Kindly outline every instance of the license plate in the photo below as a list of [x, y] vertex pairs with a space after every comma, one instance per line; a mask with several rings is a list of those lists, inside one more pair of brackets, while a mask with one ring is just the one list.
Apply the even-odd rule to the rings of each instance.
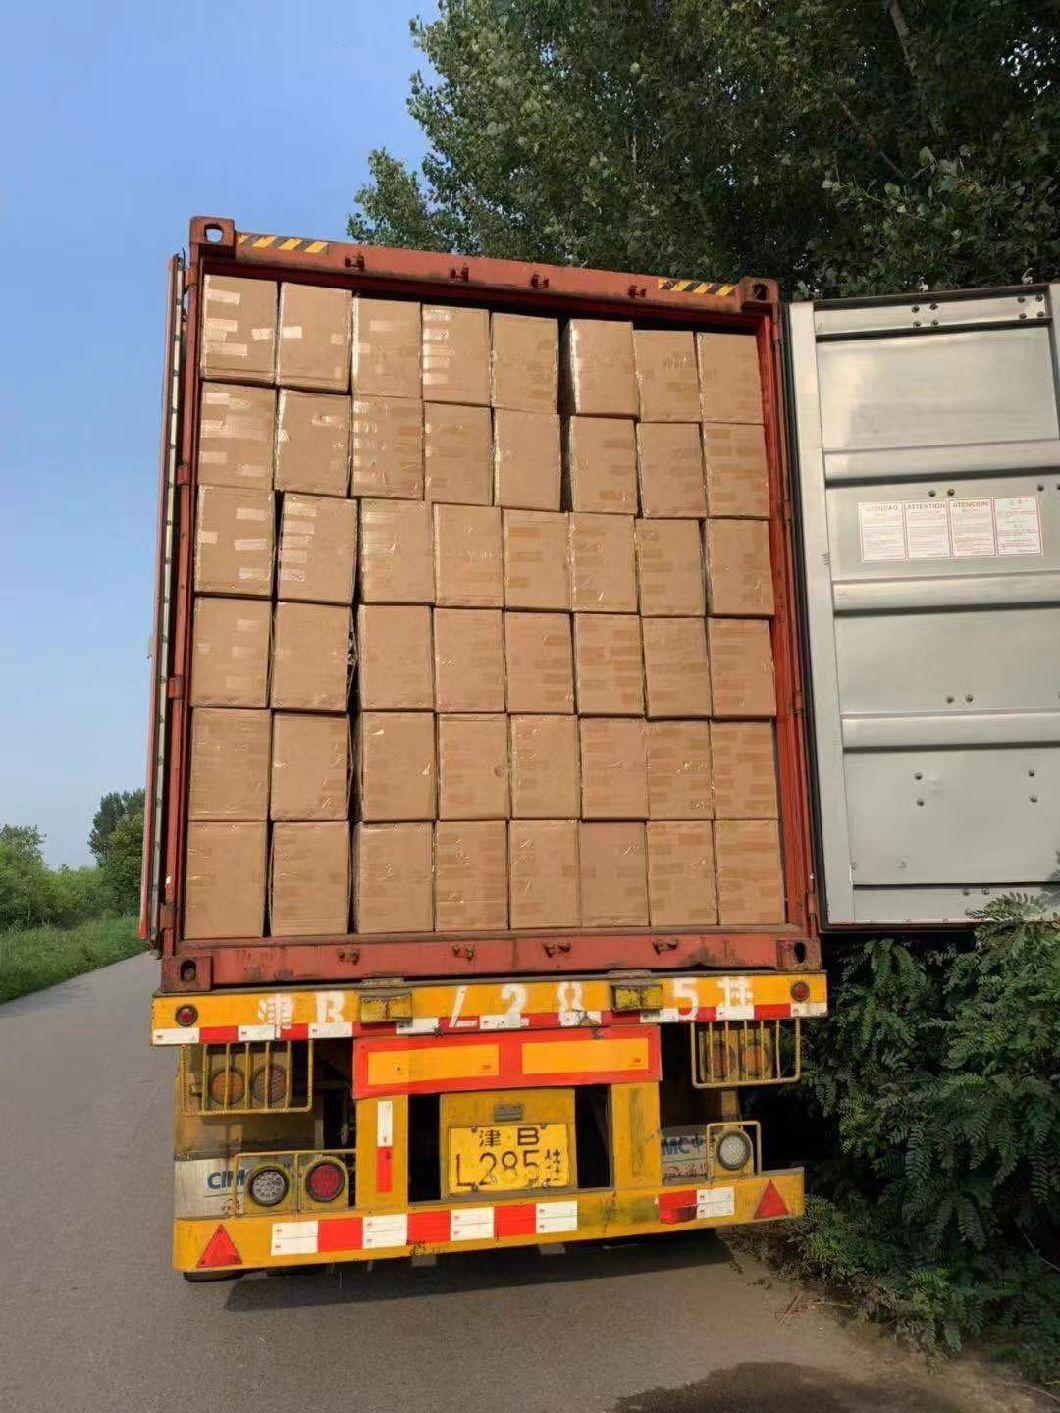
[[451, 1193], [500, 1192], [538, 1188], [563, 1188], [570, 1185], [569, 1137], [567, 1125], [562, 1123], [501, 1124], [449, 1129], [449, 1185]]

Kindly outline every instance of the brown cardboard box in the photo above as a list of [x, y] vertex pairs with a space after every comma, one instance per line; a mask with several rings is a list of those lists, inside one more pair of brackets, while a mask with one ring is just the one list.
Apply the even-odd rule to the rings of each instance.
[[715, 520], [707, 521], [707, 566], [710, 614], [715, 615], [738, 616], [771, 616], [774, 610], [769, 544], [769, 528], [766, 522], [755, 520]]
[[644, 716], [644, 673], [640, 618], [635, 614], [574, 614], [575, 681], [577, 710], [580, 715]]
[[278, 291], [276, 282], [207, 274], [204, 280], [200, 370], [203, 378], [272, 384], [275, 374]]
[[426, 403], [424, 414], [425, 499], [453, 504], [490, 505], [493, 499], [492, 428], [489, 407], [455, 405], [446, 403]]
[[648, 717], [660, 718], [709, 717], [711, 713], [711, 684], [704, 619], [699, 618], [645, 618], [642, 622]]
[[270, 811], [272, 820], [345, 820], [348, 814], [351, 772], [351, 750], [349, 718], [344, 715], [278, 712], [273, 719]]
[[503, 515], [504, 579], [504, 603], [507, 608], [564, 610], [570, 608], [570, 589], [568, 559], [568, 518], [564, 513], [543, 511], [505, 510]]
[[768, 622], [762, 620], [710, 618], [708, 622], [709, 645], [715, 717], [773, 717], [776, 713], [774, 675]]
[[752, 335], [700, 331], [696, 336], [702, 412], [703, 419], [708, 422], [737, 423], [761, 423], [763, 419], [762, 387], [756, 338]]
[[569, 319], [563, 330], [561, 359], [565, 410], [574, 413], [600, 416], [633, 417], [637, 415], [638, 404], [635, 374], [632, 324], [628, 322], [590, 318]]
[[192, 713], [188, 808], [188, 818], [195, 820], [260, 820], [268, 817], [271, 714], [265, 710], [217, 708], [195, 708]]
[[590, 927], [617, 926], [647, 926], [648, 919], [645, 824], [623, 822], [619, 823], [582, 823], [579, 828], [579, 880], [583, 925]]
[[422, 395], [420, 366], [421, 348], [420, 306], [418, 302], [357, 297], [352, 304], [352, 339], [351, 360], [352, 386], [355, 397], [386, 397], [420, 399]]
[[648, 799], [645, 722], [640, 719], [610, 718], [583, 718], [579, 721], [582, 794], [582, 816], [586, 819], [646, 819], [648, 815]]
[[435, 505], [433, 509], [436, 603], [443, 606], [464, 607], [501, 607], [503, 602], [502, 536], [501, 509], [489, 506]]
[[420, 500], [424, 492], [423, 449], [423, 404], [418, 399], [355, 396], [352, 401], [351, 492], [356, 497], [379, 497]]
[[574, 715], [511, 715], [509, 719], [510, 748], [511, 804], [513, 817], [529, 818], [580, 817], [581, 805], [578, 724]]
[[494, 465], [493, 498], [497, 505], [557, 512], [560, 508], [561, 478], [560, 422], [556, 413], [519, 411], [498, 409], [494, 414]]
[[784, 922], [784, 891], [776, 820], [717, 820], [715, 837], [716, 843], [719, 918], [721, 924], [773, 924]]
[[648, 724], [647, 745], [649, 817], [654, 820], [702, 820], [711, 818], [715, 812], [712, 783], [711, 726], [707, 721], [653, 721]]
[[425, 305], [422, 309], [422, 348], [423, 394], [426, 401], [488, 406], [490, 402], [490, 339], [488, 310], [477, 308]]
[[438, 720], [439, 819], [504, 819], [509, 812], [507, 718], [502, 714], [481, 714], [439, 715]]
[[264, 934], [265, 904], [266, 822], [192, 822], [187, 826], [184, 934], [188, 939], [258, 937]]
[[722, 819], [753, 818], [776, 818], [778, 814], [773, 729], [769, 722], [733, 722], [715, 722], [712, 731], [712, 757], [716, 815]]
[[706, 507], [700, 424], [637, 423], [639, 486], [642, 515], [652, 517], [705, 517]]
[[372, 603], [434, 603], [434, 574], [431, 507], [421, 501], [380, 499], [361, 501], [360, 594], [362, 601]]
[[492, 388], [491, 400], [494, 407], [529, 412], [555, 413], [557, 406], [558, 372], [558, 323], [553, 318], [494, 313], [491, 318]]
[[347, 290], [283, 283], [280, 292], [279, 329], [277, 360], [277, 380], [281, 385], [325, 392], [344, 392], [350, 387], [351, 296]]
[[691, 423], [700, 421], [699, 389], [693, 333], [673, 330], [635, 330], [634, 345], [640, 420], [646, 422]]
[[360, 818], [371, 821], [433, 820], [437, 813], [435, 727], [433, 714], [426, 712], [362, 712], [358, 719], [358, 810]]
[[450, 932], [507, 928], [507, 858], [506, 825], [503, 820], [439, 823], [435, 829], [435, 931]]
[[276, 437], [276, 489], [281, 490], [344, 497], [349, 491], [350, 465], [351, 405], [348, 397], [283, 389], [280, 393]]
[[396, 605], [361, 604], [357, 613], [358, 669], [359, 682], [358, 701], [360, 710], [409, 710], [434, 708], [433, 657], [431, 638], [431, 609], [425, 605]]
[[640, 611], [643, 616], [702, 616], [706, 610], [705, 584], [701, 522], [690, 520], [637, 519], [636, 524], [636, 540]]
[[459, 609], [435, 608], [433, 618], [436, 709], [440, 712], [503, 712], [505, 708], [504, 646], [502, 611], [493, 609]]
[[194, 587], [196, 592], [266, 598], [271, 597], [275, 551], [274, 498], [269, 491], [213, 486], [199, 488], [195, 552]]
[[637, 592], [634, 545], [634, 526], [632, 517], [588, 512], [574, 512], [569, 516], [572, 608], [577, 612], [637, 613]]
[[577, 927], [581, 921], [578, 870], [578, 820], [513, 820], [508, 827], [509, 865], [509, 922], [512, 929], [531, 928]]
[[571, 624], [569, 614], [504, 612], [506, 690], [506, 705], [509, 713], [570, 713], [574, 711], [574, 696]]
[[348, 821], [337, 822], [313, 822], [279, 823], [273, 827], [270, 875], [270, 935], [289, 937], [343, 935], [348, 932], [350, 903], [350, 842]]
[[577, 511], [625, 514], [636, 514], [638, 503], [636, 466], [637, 461], [635, 424], [632, 420], [573, 416], [566, 421], [565, 470], [572, 510]]
[[191, 706], [264, 707], [268, 705], [269, 655], [272, 615], [271, 605], [267, 601], [212, 598], [196, 598], [194, 608], [190, 702]]
[[365, 934], [423, 932], [433, 930], [433, 826], [428, 823], [358, 824], [355, 830], [354, 859], [354, 911], [356, 932]]
[[198, 485], [247, 487], [267, 491], [273, 489], [274, 429], [276, 410], [276, 393], [274, 388], [241, 386], [235, 384], [203, 383], [201, 392], [198, 437]]
[[651, 821], [647, 826], [648, 878], [651, 926], [687, 926], [700, 924], [713, 925], [717, 922], [713, 828], [711, 821]]
[[344, 712], [347, 705], [353, 656], [352, 615], [348, 607], [286, 602], [277, 604], [275, 612], [271, 690], [271, 704], [274, 708]]
[[712, 517], [744, 517], [767, 518], [769, 513], [768, 467], [764, 429], [761, 424], [731, 424], [703, 423], [703, 433], [708, 515]]
[[333, 497], [296, 495], [288, 493], [282, 499], [277, 595], [279, 599], [341, 604], [352, 602], [355, 578], [357, 545], [357, 502]]

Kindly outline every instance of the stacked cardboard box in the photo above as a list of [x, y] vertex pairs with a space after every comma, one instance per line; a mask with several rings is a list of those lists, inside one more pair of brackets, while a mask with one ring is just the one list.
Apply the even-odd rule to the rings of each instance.
[[638, 329], [623, 321], [522, 316], [467, 307], [356, 297], [342, 290], [207, 276], [199, 415], [185, 929], [189, 937], [366, 933], [778, 923], [784, 918], [774, 760], [769, 489], [757, 349], [750, 335]]

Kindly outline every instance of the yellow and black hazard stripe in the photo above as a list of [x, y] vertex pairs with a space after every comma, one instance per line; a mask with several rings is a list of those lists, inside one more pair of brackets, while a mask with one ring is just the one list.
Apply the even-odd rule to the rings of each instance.
[[665, 279], [658, 282], [659, 289], [667, 291], [700, 295], [725, 296], [730, 294], [736, 289], [736, 285], [704, 282], [687, 279]]
[[238, 233], [238, 244], [253, 249], [303, 253], [313, 255], [327, 253], [330, 243], [322, 240], [242, 233]]

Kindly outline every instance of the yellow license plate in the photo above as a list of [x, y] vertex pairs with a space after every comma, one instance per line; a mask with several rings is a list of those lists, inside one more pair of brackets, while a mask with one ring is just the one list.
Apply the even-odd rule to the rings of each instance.
[[502, 1123], [449, 1129], [449, 1188], [451, 1193], [500, 1192], [538, 1188], [563, 1188], [571, 1185], [568, 1126], [562, 1123]]

